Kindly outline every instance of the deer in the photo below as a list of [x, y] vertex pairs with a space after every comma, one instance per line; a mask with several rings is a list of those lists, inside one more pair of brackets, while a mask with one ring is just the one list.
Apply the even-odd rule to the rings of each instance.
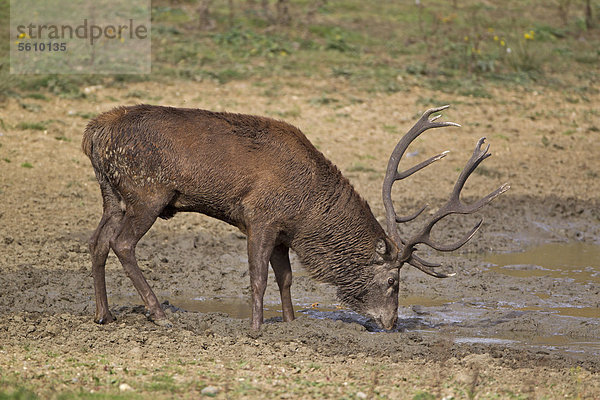
[[399, 141], [390, 156], [382, 188], [387, 233], [374, 215], [369, 206], [335, 165], [318, 150], [299, 129], [285, 122], [258, 116], [141, 104], [132, 106], [121, 106], [101, 114], [89, 122], [83, 134], [82, 149], [91, 161], [103, 200], [103, 213], [98, 226], [89, 240], [96, 307], [94, 321], [101, 325], [116, 320], [109, 310], [105, 279], [105, 265], [110, 249], [114, 252], [144, 303], [150, 320], [161, 326], [172, 326], [153, 291], [142, 274], [135, 256], [136, 245], [158, 218], [168, 219], [180, 212], [198, 212], [235, 226], [246, 236], [252, 306], [251, 328], [258, 331], [263, 323], [263, 298], [267, 284], [269, 263], [273, 270], [280, 294], [283, 322], [289, 322], [295, 318], [290, 291], [292, 276], [289, 254], [291, 248], [312, 279], [335, 286], [340, 302], [353, 310], [370, 318], [382, 329], [393, 330], [398, 322], [399, 271], [406, 263], [436, 278], [445, 278], [454, 274], [439, 272], [440, 264], [427, 261], [417, 254], [419, 244], [444, 252], [456, 250], [469, 241], [481, 226], [483, 218], [455, 244], [434, 243], [430, 235], [433, 226], [449, 214], [472, 214], [509, 189], [506, 183], [473, 204], [464, 204], [459, 197], [467, 179], [483, 160], [490, 156], [483, 137], [477, 142], [473, 154], [460, 174], [447, 202], [411, 238], [400, 235], [399, 225], [413, 220], [423, 213], [427, 206], [406, 217], [397, 215], [392, 200], [392, 185], [446, 156], [446, 151], [403, 171], [398, 171], [399, 163], [409, 145], [428, 129], [461, 125], [437, 120], [448, 106], [429, 109]]

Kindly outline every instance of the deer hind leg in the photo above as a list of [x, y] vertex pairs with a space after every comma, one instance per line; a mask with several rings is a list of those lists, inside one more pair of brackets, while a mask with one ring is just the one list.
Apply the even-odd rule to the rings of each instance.
[[138, 201], [126, 205], [126, 210], [119, 227], [116, 233], [110, 241], [110, 246], [120, 261], [127, 275], [132, 281], [137, 291], [144, 302], [145, 306], [149, 312], [150, 319], [159, 325], [168, 326], [168, 321], [164, 312], [161, 307], [156, 296], [144, 277], [138, 265], [135, 255], [135, 249], [138, 242], [154, 223], [164, 207], [168, 204], [168, 200], [163, 202], [156, 202], [160, 205], [154, 206], [149, 206]]
[[109, 241], [116, 231], [123, 216], [123, 212], [119, 204], [119, 199], [107, 184], [101, 184], [101, 189], [103, 200], [103, 215], [99, 224], [89, 241], [89, 249], [92, 261], [92, 272], [94, 283], [96, 306], [94, 322], [101, 324], [109, 323], [115, 320], [109, 310], [106, 290], [105, 275], [105, 264], [110, 248]]
[[270, 262], [274, 272], [279, 289], [281, 298], [283, 317], [283, 321], [289, 322], [295, 319], [292, 303], [290, 289], [292, 282], [292, 272], [289, 257], [289, 248], [282, 244], [274, 247], [270, 260]]

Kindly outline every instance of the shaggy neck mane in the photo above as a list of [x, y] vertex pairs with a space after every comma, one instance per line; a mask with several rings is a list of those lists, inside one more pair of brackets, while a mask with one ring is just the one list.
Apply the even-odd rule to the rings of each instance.
[[348, 303], [350, 299], [360, 294], [373, 276], [372, 269], [367, 266], [372, 263], [377, 239], [385, 237], [385, 233], [375, 218], [366, 202], [359, 196], [350, 183], [333, 164], [329, 163], [327, 176], [320, 175], [322, 191], [313, 194], [313, 200], [292, 242], [291, 246], [298, 255], [311, 277], [322, 282], [333, 284], [338, 287], [338, 295], [342, 301]]

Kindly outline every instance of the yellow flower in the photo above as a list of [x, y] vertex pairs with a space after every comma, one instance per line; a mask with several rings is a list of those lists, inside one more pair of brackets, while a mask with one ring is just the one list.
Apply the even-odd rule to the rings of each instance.
[[503, 40], [501, 40], [500, 43], [501, 46], [505, 46], [505, 41]]
[[527, 40], [534, 40], [535, 34], [536, 33], [532, 30], [528, 31], [530, 32], [525, 32], [524, 34], [524, 38]]
[[469, 41], [469, 37], [468, 36], [464, 36], [464, 41], [466, 41], [464, 42]]
[[499, 38], [496, 34], [493, 39], [494, 41], [498, 41], [499, 39]]

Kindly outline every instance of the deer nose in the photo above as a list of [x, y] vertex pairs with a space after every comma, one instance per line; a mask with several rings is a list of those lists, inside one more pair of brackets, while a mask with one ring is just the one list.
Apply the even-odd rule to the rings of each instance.
[[398, 319], [398, 315], [396, 314], [390, 318], [386, 318], [382, 316], [378, 318], [374, 318], [379, 327], [385, 330], [392, 330], [396, 328], [397, 321]]
[[384, 329], [389, 330], [395, 329], [397, 324], [398, 316], [396, 313], [392, 318], [387, 320], [383, 321], [382, 326]]

